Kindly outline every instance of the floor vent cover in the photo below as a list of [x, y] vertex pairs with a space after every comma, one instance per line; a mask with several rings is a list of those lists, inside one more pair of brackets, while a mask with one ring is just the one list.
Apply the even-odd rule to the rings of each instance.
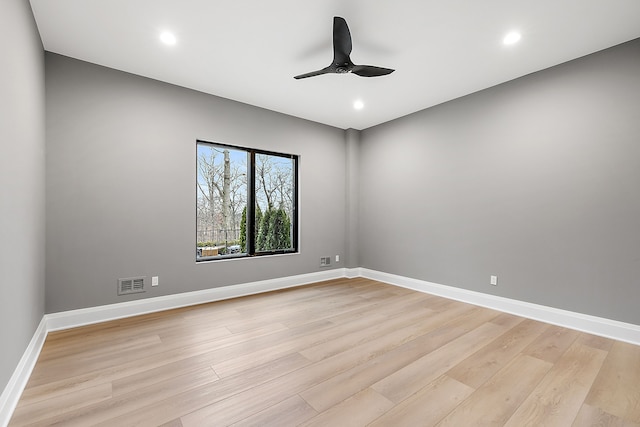
[[144, 287], [145, 277], [135, 277], [133, 278], [128, 278], [118, 279], [118, 295], [123, 295], [137, 293], [145, 292]]

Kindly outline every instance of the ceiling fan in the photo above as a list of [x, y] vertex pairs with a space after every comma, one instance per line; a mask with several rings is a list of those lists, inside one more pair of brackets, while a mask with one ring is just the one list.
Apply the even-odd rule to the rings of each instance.
[[340, 74], [351, 73], [364, 77], [371, 77], [387, 75], [396, 70], [381, 67], [366, 65], [354, 65], [349, 56], [352, 50], [352, 41], [349, 29], [344, 18], [335, 16], [334, 18], [333, 33], [333, 42], [334, 58], [332, 63], [323, 69], [295, 76], [294, 79], [299, 79], [332, 73]]

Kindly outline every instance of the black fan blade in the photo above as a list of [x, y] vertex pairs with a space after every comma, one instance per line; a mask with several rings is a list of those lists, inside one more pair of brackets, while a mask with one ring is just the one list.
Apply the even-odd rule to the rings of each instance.
[[355, 65], [351, 72], [354, 74], [365, 77], [374, 77], [378, 76], [387, 75], [395, 71], [394, 69], [391, 69], [380, 67], [365, 65]]
[[352, 41], [350, 31], [344, 18], [335, 16], [334, 19], [333, 38], [334, 56], [334, 64], [341, 64], [350, 63], [350, 54], [352, 50]]
[[295, 76], [293, 77], [296, 79], [301, 79], [320, 75], [325, 74], [333, 72], [332, 71], [331, 67], [325, 67], [323, 69], [303, 74]]
[[293, 77], [296, 79], [301, 79], [331, 73], [344, 74], [350, 72], [363, 77], [371, 77], [388, 75], [396, 70], [386, 68], [366, 65], [356, 65], [351, 62], [350, 55], [352, 48], [352, 41], [350, 32], [347, 24], [344, 18], [336, 16], [334, 18], [333, 37], [334, 59], [330, 65], [320, 70], [300, 75]]

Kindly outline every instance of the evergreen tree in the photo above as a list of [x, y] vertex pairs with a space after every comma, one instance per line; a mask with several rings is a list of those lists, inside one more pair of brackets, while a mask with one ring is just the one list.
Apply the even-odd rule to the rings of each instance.
[[[270, 208], [263, 213], [259, 206], [256, 205], [255, 226], [256, 230], [255, 237], [255, 251], [270, 251], [287, 249], [291, 247], [291, 241], [290, 230], [291, 222], [286, 212], [282, 207], [278, 209]], [[246, 207], [242, 214], [242, 218], [240, 227], [240, 243], [243, 252], [246, 252], [247, 246], [246, 219]]]
[[256, 251], [266, 251], [271, 250], [270, 242], [270, 238], [273, 213], [274, 213], [273, 209], [268, 209], [262, 216], [259, 229], [256, 240]]
[[290, 230], [290, 221], [284, 209], [281, 207], [273, 212], [271, 219], [271, 224], [269, 228], [268, 244], [272, 250], [281, 250], [289, 248], [291, 245]]
[[242, 212], [242, 214], [240, 226], [240, 240], [241, 252], [245, 254], [247, 249], [246, 244], [246, 238], [247, 240], [246, 232], [246, 224], [247, 210], [246, 206], [245, 206]]
[[287, 213], [284, 209], [280, 209], [282, 210], [282, 214], [284, 218], [284, 224], [283, 230], [284, 240], [283, 249], [289, 249], [293, 247], [292, 236], [291, 231], [292, 233], [292, 226], [291, 221]]

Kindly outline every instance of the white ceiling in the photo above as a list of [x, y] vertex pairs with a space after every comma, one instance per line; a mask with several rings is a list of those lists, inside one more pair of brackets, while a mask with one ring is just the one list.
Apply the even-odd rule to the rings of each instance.
[[[363, 129], [632, 39], [640, 37], [640, 0], [378, 0], [331, 0], [319, 1], [278, 0], [30, 0], [45, 50], [341, 128]], [[352, 62], [397, 69], [392, 75], [365, 79], [354, 75], [327, 75], [295, 81], [292, 76], [328, 66], [332, 59], [332, 22], [335, 15], [347, 19], [353, 39]], [[515, 29], [522, 33], [522, 40], [515, 46], [503, 46], [502, 39], [507, 32]], [[165, 29], [174, 32], [179, 42], [170, 48], [159, 42], [159, 33]], [[353, 101], [360, 98], [366, 105], [360, 112], [353, 109]]]

